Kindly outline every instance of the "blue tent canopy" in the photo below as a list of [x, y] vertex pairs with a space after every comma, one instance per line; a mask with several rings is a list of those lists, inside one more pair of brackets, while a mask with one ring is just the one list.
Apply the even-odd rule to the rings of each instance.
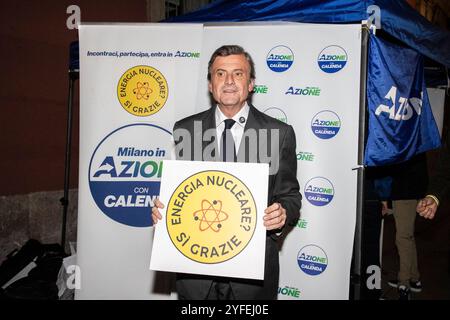
[[330, 0], [326, 1], [308, 0], [256, 0], [250, 1], [228, 0], [219, 0], [197, 11], [166, 20], [166, 22], [192, 22], [247, 21], [288, 21], [308, 23], [353, 23], [368, 19], [367, 8], [371, 5], [376, 5], [380, 8], [381, 18], [381, 28], [394, 37], [426, 56], [450, 68], [450, 32], [440, 29], [429, 22], [403, 0]]

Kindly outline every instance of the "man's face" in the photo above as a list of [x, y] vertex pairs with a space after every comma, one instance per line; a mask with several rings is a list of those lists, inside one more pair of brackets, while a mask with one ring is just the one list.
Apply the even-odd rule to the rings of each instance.
[[238, 55], [219, 56], [215, 59], [211, 67], [211, 79], [208, 86], [209, 90], [220, 107], [230, 108], [241, 108], [246, 100], [249, 94], [253, 89], [254, 84], [253, 80], [250, 80], [250, 65], [243, 54], [236, 54]]

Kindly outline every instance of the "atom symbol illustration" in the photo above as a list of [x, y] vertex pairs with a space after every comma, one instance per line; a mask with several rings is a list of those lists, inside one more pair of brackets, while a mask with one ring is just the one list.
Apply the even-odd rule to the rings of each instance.
[[153, 91], [152, 90], [149, 86], [149, 83], [147, 82], [142, 83], [138, 81], [135, 89], [133, 89], [133, 93], [135, 94], [137, 99], [139, 100], [143, 98], [143, 99], [148, 100], [150, 96], [150, 95]]
[[202, 200], [201, 209], [193, 212], [194, 220], [200, 221], [199, 227], [200, 231], [204, 231], [210, 229], [215, 232], [219, 232], [222, 226], [222, 222], [227, 220], [229, 215], [226, 212], [222, 211], [222, 201], [218, 200], [214, 200], [212, 203], [207, 200]]

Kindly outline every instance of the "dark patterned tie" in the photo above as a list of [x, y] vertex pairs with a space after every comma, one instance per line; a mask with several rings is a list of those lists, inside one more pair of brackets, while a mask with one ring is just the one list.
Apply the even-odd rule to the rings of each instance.
[[232, 128], [235, 123], [235, 120], [231, 119], [227, 119], [223, 122], [225, 123], [225, 128], [222, 134], [221, 141], [221, 151], [222, 149], [221, 155], [222, 161], [227, 162], [236, 162], [236, 153], [234, 140], [230, 129]]

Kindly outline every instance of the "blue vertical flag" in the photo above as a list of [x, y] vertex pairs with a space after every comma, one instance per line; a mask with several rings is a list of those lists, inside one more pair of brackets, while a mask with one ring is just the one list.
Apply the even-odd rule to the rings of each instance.
[[365, 152], [365, 164], [369, 166], [386, 165], [406, 161], [415, 155], [440, 146], [440, 136], [431, 109], [424, 81], [423, 60], [422, 56], [414, 50], [389, 43], [371, 35], [370, 40], [368, 72], [368, 102], [369, 124], [368, 135]]

